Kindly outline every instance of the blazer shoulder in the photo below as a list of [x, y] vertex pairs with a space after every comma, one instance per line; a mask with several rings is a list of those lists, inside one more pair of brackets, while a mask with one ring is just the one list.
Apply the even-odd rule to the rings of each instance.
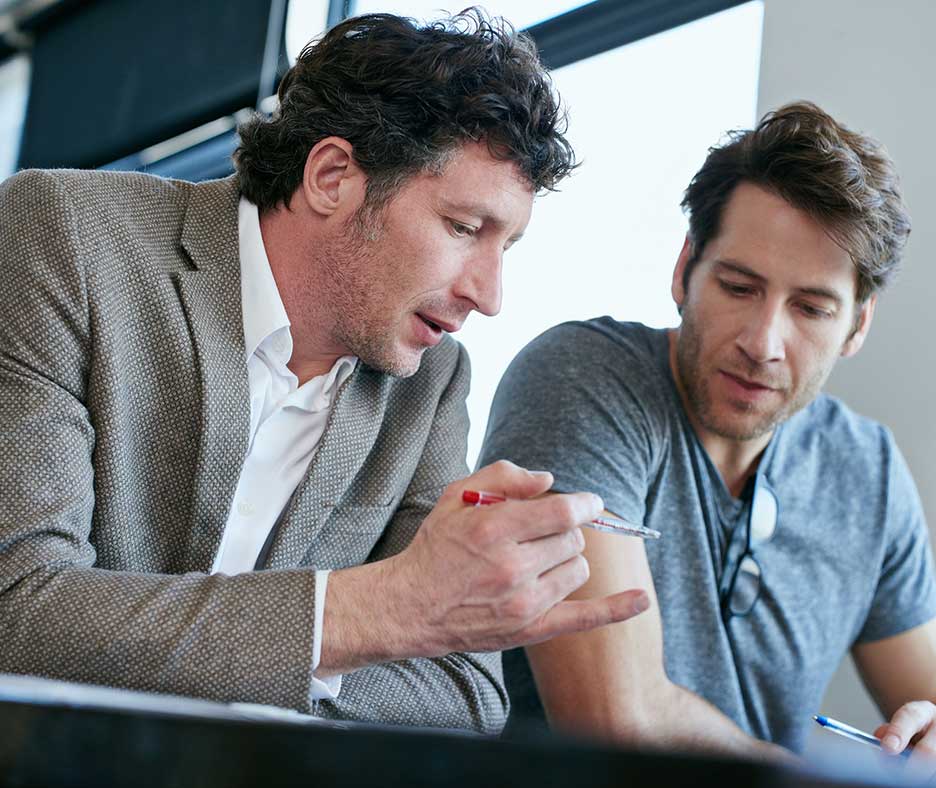
[[18, 216], [29, 216], [45, 227], [60, 227], [67, 232], [80, 231], [89, 241], [100, 235], [111, 236], [117, 227], [127, 227], [131, 235], [139, 232], [145, 236], [147, 228], [155, 226], [178, 226], [184, 214], [196, 184], [133, 172], [34, 169], [21, 171], [0, 185], [0, 207], [4, 211], [15, 211]]
[[0, 185], [0, 191], [5, 199], [9, 195], [21, 197], [32, 195], [38, 197], [54, 195], [72, 197], [80, 196], [84, 200], [100, 196], [113, 198], [136, 196], [144, 199], [148, 194], [163, 200], [174, 195], [183, 200], [187, 199], [189, 193], [195, 184], [185, 181], [168, 179], [144, 173], [100, 170], [50, 169], [27, 169], [19, 172], [9, 178]]

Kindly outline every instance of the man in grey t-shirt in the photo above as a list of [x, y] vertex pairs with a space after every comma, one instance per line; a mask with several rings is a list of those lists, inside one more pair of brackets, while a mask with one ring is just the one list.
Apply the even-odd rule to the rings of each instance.
[[[672, 291], [682, 317], [681, 327], [667, 332], [605, 318], [559, 326], [536, 339], [513, 361], [496, 395], [480, 464], [503, 458], [554, 472], [556, 490], [595, 490], [611, 513], [664, 532], [659, 543], [588, 531], [586, 550], [592, 577], [578, 595], [587, 598], [636, 584], [654, 586], [659, 614], [530, 647], [527, 652], [547, 714], [555, 725], [635, 743], [748, 751], [768, 750], [773, 742], [799, 751], [833, 672], [849, 649], [889, 724], [877, 729], [887, 751], [900, 752], [914, 736], [919, 753], [929, 748], [935, 707], [919, 699], [936, 697], [936, 592], [925, 520], [911, 476], [889, 432], [820, 392], [837, 358], [858, 352], [867, 334], [879, 292], [896, 267], [910, 227], [892, 164], [876, 143], [841, 126], [817, 107], [806, 103], [785, 106], [711, 153], [685, 194], [690, 229], [674, 273]], [[508, 671], [518, 708], [524, 708], [515, 670]]]

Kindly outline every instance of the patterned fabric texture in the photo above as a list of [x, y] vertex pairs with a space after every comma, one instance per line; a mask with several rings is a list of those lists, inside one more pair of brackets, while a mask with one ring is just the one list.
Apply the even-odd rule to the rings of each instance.
[[0, 670], [126, 688], [288, 707], [330, 718], [500, 731], [507, 709], [498, 654], [457, 654], [376, 666], [346, 675], [338, 699], [309, 704], [315, 568], [339, 569], [392, 555], [406, 546], [445, 485], [466, 474], [468, 357], [451, 339], [426, 352], [417, 375], [397, 380], [360, 364], [342, 388], [316, 456], [282, 518], [263, 570], [235, 576], [209, 575], [247, 449], [249, 407], [239, 277], [236, 182], [232, 179], [195, 185], [137, 174], [64, 171], [25, 171], [0, 185], [0, 589]]

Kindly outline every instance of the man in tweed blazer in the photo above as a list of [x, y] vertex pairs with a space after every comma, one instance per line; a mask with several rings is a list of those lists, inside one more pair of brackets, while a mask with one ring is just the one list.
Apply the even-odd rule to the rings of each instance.
[[[520, 500], [546, 492], [552, 477], [501, 463], [465, 477], [467, 356], [449, 336], [473, 309], [492, 315], [499, 308], [501, 255], [527, 224], [535, 190], [551, 186], [573, 166], [556, 105], [531, 43], [478, 17], [423, 30], [395, 17], [372, 16], [346, 22], [304, 53], [280, 85], [280, 111], [242, 126], [237, 178], [196, 185], [130, 173], [23, 172], [0, 187], [0, 421], [0, 670], [146, 690], [289, 707], [336, 718], [499, 731], [507, 709], [497, 649], [626, 618], [647, 606], [642, 592], [626, 592], [588, 603], [562, 601], [587, 577], [579, 525], [597, 514], [602, 504], [591, 494], [555, 496], [474, 510], [460, 502], [463, 489], [490, 489]], [[335, 380], [325, 424], [281, 502], [281, 477], [295, 471], [286, 453], [308, 429], [303, 426], [262, 445], [257, 408], [285, 409], [252, 377], [257, 355], [245, 342], [252, 290], [242, 285], [251, 227], [284, 312], [292, 352], [279, 376], [295, 391]], [[231, 512], [253, 462], [275, 471], [259, 540]], [[247, 564], [226, 563], [230, 542], [245, 537], [257, 542]], [[450, 79], [470, 66], [477, 79]]]

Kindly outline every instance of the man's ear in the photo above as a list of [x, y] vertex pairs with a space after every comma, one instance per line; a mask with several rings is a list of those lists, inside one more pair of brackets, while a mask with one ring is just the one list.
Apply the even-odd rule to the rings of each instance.
[[855, 325], [851, 333], [843, 346], [841, 353], [841, 357], [848, 357], [852, 356], [858, 352], [862, 346], [868, 333], [873, 317], [876, 305], [877, 295], [873, 294], [860, 306]]
[[686, 295], [684, 284], [684, 276], [686, 268], [694, 253], [694, 247], [687, 233], [674, 270], [671, 285], [671, 293], [677, 308], [681, 310]]
[[366, 191], [366, 177], [354, 160], [353, 147], [346, 139], [332, 136], [321, 140], [310, 151], [306, 160], [301, 188], [302, 196], [312, 211], [324, 217], [330, 216], [341, 209], [355, 211], [362, 202]]

